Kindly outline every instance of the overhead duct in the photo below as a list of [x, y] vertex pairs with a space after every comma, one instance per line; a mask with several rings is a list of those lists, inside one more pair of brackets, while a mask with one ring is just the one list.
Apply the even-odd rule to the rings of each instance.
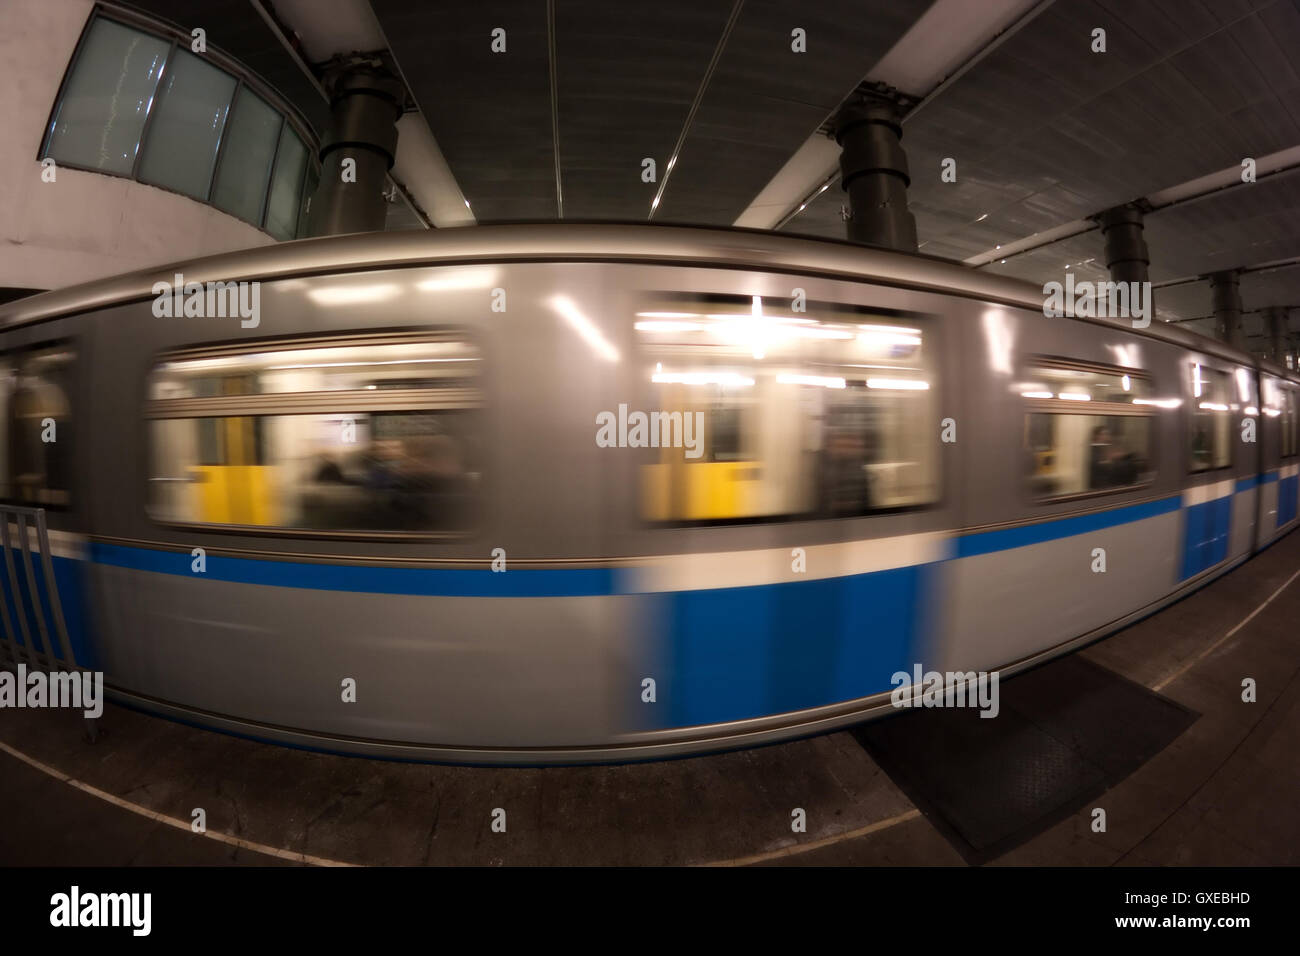
[[901, 122], [897, 105], [887, 97], [870, 95], [857, 98], [841, 108], [834, 121], [835, 136], [840, 148], [841, 188], [848, 193], [850, 214], [847, 224], [848, 239], [856, 242], [908, 252], [917, 252], [917, 236], [915, 220], [908, 208], [907, 191], [910, 181], [906, 157], [901, 144]]
[[[320, 148], [321, 178], [308, 215], [308, 235], [319, 236], [384, 230], [387, 213], [387, 174], [393, 165], [398, 139], [396, 125], [402, 106], [405, 88], [399, 79], [379, 66], [362, 66], [338, 72], [330, 85], [331, 127]], [[344, 168], [349, 159], [353, 165]]]
[[1287, 338], [1288, 322], [1288, 309], [1281, 307], [1274, 307], [1266, 310], [1265, 315], [1265, 329], [1267, 337], [1267, 344], [1266, 357], [1277, 365], [1285, 365], [1288, 346]]
[[1111, 280], [1115, 282], [1149, 282], [1149, 251], [1144, 238], [1144, 212], [1138, 205], [1131, 203], [1106, 210], [1099, 218], [1104, 239], [1104, 253]]
[[1239, 289], [1239, 274], [1235, 271], [1214, 272], [1209, 278], [1212, 292], [1216, 337], [1235, 348], [1244, 348], [1244, 336], [1242, 326], [1242, 307]]

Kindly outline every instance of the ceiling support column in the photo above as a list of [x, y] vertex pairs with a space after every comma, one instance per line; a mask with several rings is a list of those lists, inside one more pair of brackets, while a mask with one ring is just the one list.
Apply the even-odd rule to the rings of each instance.
[[1265, 310], [1265, 330], [1267, 337], [1267, 346], [1266, 357], [1275, 364], [1285, 367], [1286, 362], [1288, 314], [1288, 309], [1279, 307], [1275, 307]]
[[1149, 251], [1144, 238], [1144, 214], [1142, 209], [1133, 203], [1105, 210], [1099, 217], [1104, 240], [1104, 253], [1111, 280], [1115, 282], [1149, 282]]
[[847, 224], [847, 238], [855, 242], [909, 252], [917, 252], [916, 220], [908, 209], [907, 192], [910, 181], [906, 157], [901, 145], [901, 126], [898, 106], [890, 99], [878, 96], [862, 96], [845, 105], [834, 119], [835, 139], [840, 146], [841, 188], [848, 193], [850, 214]]
[[[396, 120], [400, 117], [405, 88], [399, 79], [381, 67], [365, 66], [345, 69], [330, 77], [331, 125], [320, 149], [321, 177], [309, 211], [307, 229], [310, 237], [384, 230], [387, 213], [386, 189], [388, 172], [393, 166], [397, 142]], [[344, 160], [352, 160], [355, 165], [345, 176]]]
[[1239, 274], [1235, 271], [1222, 271], [1209, 275], [1212, 294], [1216, 337], [1235, 348], [1244, 349], [1244, 337], [1242, 327], [1242, 306], [1239, 288]]

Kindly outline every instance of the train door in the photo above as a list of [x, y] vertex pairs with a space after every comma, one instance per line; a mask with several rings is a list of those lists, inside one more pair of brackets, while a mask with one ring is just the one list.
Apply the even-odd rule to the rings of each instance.
[[1287, 382], [1282, 389], [1280, 415], [1274, 417], [1279, 420], [1280, 438], [1277, 529], [1279, 533], [1294, 528], [1300, 513], [1300, 386], [1293, 382]]
[[96, 664], [84, 611], [85, 487], [78, 477], [88, 475], [91, 470], [77, 467], [78, 435], [82, 422], [84, 378], [78, 375], [79, 349], [73, 338], [43, 329], [42, 339], [26, 339], [0, 352], [0, 522], [4, 522], [6, 554], [0, 574], [4, 608], [4, 639], [23, 646], [26, 652], [48, 653], [47, 662], [86, 667]]
[[1259, 458], [1258, 429], [1258, 398], [1253, 370], [1215, 357], [1195, 354], [1184, 360], [1185, 396], [1185, 459], [1188, 478], [1182, 496], [1183, 529], [1178, 580], [1184, 584], [1249, 553], [1254, 538], [1257, 509], [1255, 484]]
[[996, 669], [1026, 661], [1120, 620], [1168, 594], [1172, 572], [1168, 556], [1177, 533], [1177, 482], [1161, 459], [1161, 442], [1178, 407], [1172, 348], [1127, 330], [1063, 318], [1045, 321], [1040, 314], [990, 310], [981, 324], [986, 347], [966, 351], [975, 372], [961, 409], [966, 436], [977, 448], [964, 483], [970, 490], [970, 510], [957, 544], [953, 575], [957, 622], [953, 636], [952, 664], [959, 669]]
[[644, 647], [646, 672], [655, 674], [660, 707], [644, 709], [647, 731], [854, 706], [854, 702], [891, 691], [893, 674], [929, 664], [940, 601], [937, 590], [947, 533], [955, 521], [956, 488], [940, 438], [941, 420], [958, 404], [951, 374], [953, 325], [943, 307], [950, 300], [859, 284], [769, 274], [682, 269], [637, 281], [627, 305], [630, 334], [626, 410], [616, 425], [628, 440], [629, 532], [638, 564], [635, 584], [647, 619], [655, 622]]
[[1297, 476], [1296, 419], [1296, 390], [1293, 384], [1279, 377], [1263, 372], [1260, 377], [1261, 394], [1259, 426], [1260, 454], [1259, 484], [1258, 545], [1263, 546], [1292, 527], [1297, 515], [1297, 486], [1300, 482]]

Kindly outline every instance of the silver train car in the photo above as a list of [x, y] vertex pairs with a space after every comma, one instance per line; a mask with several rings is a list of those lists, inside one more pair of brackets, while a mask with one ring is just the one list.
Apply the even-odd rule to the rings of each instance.
[[1041, 289], [925, 257], [748, 231], [604, 224], [498, 226], [306, 240], [178, 264], [32, 297], [0, 308], [0, 359], [4, 364], [0, 481], [11, 522], [8, 558], [22, 563], [16, 508], [44, 509], [51, 571], [1, 575], [10, 650], [37, 650], [36, 614], [58, 598], [76, 665], [102, 671], [116, 701], [227, 732], [322, 750], [416, 760], [518, 764], [636, 760], [743, 746], [832, 730], [890, 711], [899, 672], [1018, 671], [1112, 632], [1204, 585], [1297, 525], [1297, 375], [1175, 327], [1044, 316]]

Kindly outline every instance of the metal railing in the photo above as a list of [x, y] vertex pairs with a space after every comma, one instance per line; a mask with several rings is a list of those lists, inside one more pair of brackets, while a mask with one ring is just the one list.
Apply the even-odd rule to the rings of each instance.
[[[0, 607], [3, 615], [4, 636], [14, 665], [21, 662], [48, 669], [76, 669], [77, 665], [72, 651], [52, 563], [44, 509], [0, 504], [0, 543], [3, 547], [8, 584], [7, 599]], [[34, 530], [37, 555], [40, 561], [46, 597], [58, 642], [57, 651], [53, 644], [34, 570], [31, 538]], [[14, 553], [15, 547], [19, 553], [26, 583], [26, 592], [21, 588]], [[29, 609], [35, 620], [35, 631], [41, 641], [38, 648], [33, 641], [33, 629], [28, 625]], [[15, 638], [14, 617], [22, 640], [20, 645]], [[16, 543], [10, 524], [16, 525]]]
[[[85, 671], [77, 663], [71, 646], [52, 560], [45, 509], [4, 504], [0, 504], [0, 540], [7, 583], [0, 606], [0, 621], [3, 625], [3, 642], [7, 649], [7, 661], [0, 660], [0, 667], [27, 665], [29, 669], [45, 670]], [[86, 718], [86, 728], [92, 742], [98, 734], [95, 719]], [[40, 562], [43, 590], [38, 584], [33, 557]]]

